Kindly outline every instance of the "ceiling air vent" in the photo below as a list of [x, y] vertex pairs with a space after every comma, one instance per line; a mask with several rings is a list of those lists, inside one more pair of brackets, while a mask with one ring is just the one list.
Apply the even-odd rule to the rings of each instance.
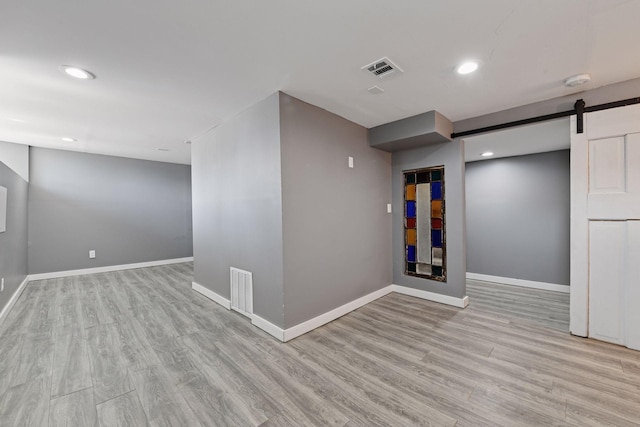
[[363, 67], [361, 69], [366, 70], [379, 78], [384, 78], [396, 73], [397, 72], [404, 72], [399, 67], [390, 60], [385, 57]]

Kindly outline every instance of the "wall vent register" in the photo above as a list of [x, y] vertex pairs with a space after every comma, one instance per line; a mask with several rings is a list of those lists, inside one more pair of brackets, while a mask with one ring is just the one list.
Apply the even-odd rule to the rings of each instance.
[[244, 315], [251, 318], [253, 311], [253, 288], [252, 273], [247, 271], [232, 267], [231, 266], [230, 271], [231, 310], [232, 309]]
[[444, 166], [437, 166], [428, 168], [404, 171], [404, 224], [405, 246], [405, 274], [439, 281], [446, 282], [446, 251]]

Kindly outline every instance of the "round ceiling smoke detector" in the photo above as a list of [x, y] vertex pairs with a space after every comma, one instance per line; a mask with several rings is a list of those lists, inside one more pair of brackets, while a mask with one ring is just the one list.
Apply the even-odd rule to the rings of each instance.
[[567, 78], [564, 82], [565, 86], [570, 87], [572, 87], [584, 84], [590, 81], [592, 79], [591, 78], [590, 74], [584, 73], [582, 74], [578, 74]]

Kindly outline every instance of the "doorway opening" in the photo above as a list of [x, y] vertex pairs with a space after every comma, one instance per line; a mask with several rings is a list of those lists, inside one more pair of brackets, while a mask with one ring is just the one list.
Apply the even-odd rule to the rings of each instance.
[[568, 118], [554, 120], [464, 138], [466, 168], [467, 290], [472, 306], [499, 316], [569, 332], [570, 212], [570, 130]]

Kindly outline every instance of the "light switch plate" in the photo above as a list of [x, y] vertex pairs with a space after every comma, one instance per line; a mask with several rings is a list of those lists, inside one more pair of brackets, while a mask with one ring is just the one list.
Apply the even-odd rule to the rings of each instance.
[[354, 158], [350, 156], [349, 158], [348, 156], [348, 164], [349, 168], [354, 168]]
[[392, 205], [393, 204], [389, 203], [387, 205], [387, 213], [392, 213]]

